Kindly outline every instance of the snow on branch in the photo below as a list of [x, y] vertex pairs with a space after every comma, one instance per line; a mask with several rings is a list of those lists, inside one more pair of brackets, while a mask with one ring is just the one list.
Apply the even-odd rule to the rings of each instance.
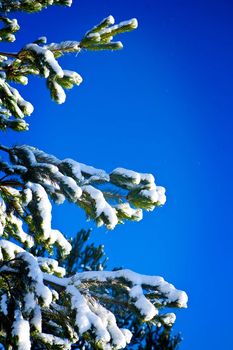
[[[103, 349], [120, 349], [125, 347], [132, 337], [130, 330], [119, 328], [114, 313], [114, 307], [121, 309], [121, 314], [135, 314], [140, 320], [171, 325], [175, 320], [175, 315], [171, 313], [159, 313], [160, 309], [170, 307], [183, 308], [187, 306], [187, 296], [185, 292], [177, 290], [173, 285], [165, 281], [162, 277], [141, 275], [129, 270], [107, 271], [94, 271], [78, 273], [70, 277], [57, 277], [51, 273], [42, 273], [43, 263], [54, 265], [54, 262], [50, 262], [40, 258], [36, 258], [24, 250], [19, 251], [13, 243], [2, 240], [0, 244], [0, 252], [4, 252], [0, 258], [0, 279], [7, 279], [8, 283], [4, 284], [1, 290], [0, 316], [4, 318], [10, 317], [10, 305], [14, 304], [15, 314], [12, 329], [12, 335], [15, 339], [16, 344], [29, 344], [31, 339], [35, 338], [45, 344], [51, 344], [58, 345], [64, 343], [69, 350], [73, 342], [78, 339], [78, 334], [86, 337], [90, 334], [97, 346]], [[42, 332], [43, 322], [51, 322], [51, 334]], [[8, 260], [4, 260], [3, 256], [8, 256]], [[27, 327], [27, 332], [22, 331]], [[29, 345], [24, 350], [30, 349]], [[55, 317], [56, 323], [52, 322]]]
[[29, 13], [33, 12], [37, 12], [52, 5], [56, 5], [71, 6], [72, 4], [72, 0], [36, 0], [32, 1], [24, 0], [19, 0], [15, 1], [9, 0], [1, 0], [0, 3], [0, 10], [1, 12], [22, 11], [29, 12]]
[[[52, 216], [51, 211], [52, 207], [47, 194], [44, 188], [40, 184], [27, 182], [24, 185], [18, 182], [7, 181], [0, 185], [0, 235], [4, 238], [13, 238], [22, 244], [26, 248], [31, 248], [35, 245], [41, 245], [52, 254], [54, 246], [59, 248], [64, 255], [68, 255], [71, 249], [71, 245], [60, 231], [51, 228], [51, 224]], [[10, 186], [23, 186], [23, 190], [18, 190]], [[25, 231], [27, 225], [27, 233]]]
[[[0, 22], [2, 22], [3, 26], [0, 30], [0, 41], [4, 41], [11, 42], [15, 41], [15, 37], [14, 33], [20, 29], [20, 28], [16, 19], [10, 19], [6, 17], [0, 16]], [[0, 1], [0, 5], [1, 7], [1, 3]]]
[[[121, 41], [113, 42], [113, 37], [119, 34], [137, 29], [137, 20], [133, 19], [121, 22], [114, 26], [115, 19], [110, 15], [99, 24], [88, 31], [80, 41], [73, 41], [69, 40], [58, 43], [53, 43], [47, 44], [47, 37], [41, 37], [33, 42], [26, 45], [18, 52], [0, 52], [0, 66], [1, 70], [0, 77], [0, 129], [4, 130], [10, 128], [16, 131], [21, 131], [28, 130], [28, 124], [24, 121], [25, 116], [29, 116], [33, 111], [33, 106], [22, 98], [18, 90], [10, 86], [11, 82], [27, 85], [29, 75], [36, 75], [45, 78], [52, 99], [59, 104], [65, 103], [66, 97], [65, 90], [73, 88], [74, 85], [80, 85], [82, 82], [82, 78], [77, 72], [68, 70], [61, 67], [58, 61], [59, 57], [66, 53], [77, 53], [83, 50], [117, 50], [123, 47]], [[66, 0], [58, 1], [36, 1], [30, 2], [25, 0], [17, 1], [6, 1], [0, 1], [0, 12], [15, 10], [22, 10], [30, 12], [37, 11], [52, 4], [71, 5], [71, 1]], [[0, 32], [0, 40], [10, 41], [14, 41], [15, 37], [13, 33], [20, 29], [16, 19], [10, 19], [0, 16], [0, 21], [4, 25]]]
[[65, 199], [84, 209], [88, 218], [94, 220], [98, 226], [104, 225], [109, 229], [113, 229], [118, 223], [122, 223], [126, 220], [137, 221], [142, 220], [142, 210], [152, 210], [166, 202], [165, 189], [160, 186], [156, 186], [153, 175], [141, 173], [121, 168], [117, 168], [109, 174], [102, 169], [98, 169], [70, 159], [61, 160], [31, 146], [23, 145], [8, 149], [1, 145], [0, 148], [9, 154], [10, 162], [0, 162], [0, 170], [7, 176], [0, 184], [0, 210], [2, 214], [0, 221], [0, 234], [4, 237], [12, 237], [30, 249], [35, 243], [44, 246], [51, 254], [54, 245], [63, 251], [63, 254], [68, 254], [71, 248], [70, 244], [60, 231], [51, 228], [52, 212], [51, 200], [58, 204], [63, 203]]

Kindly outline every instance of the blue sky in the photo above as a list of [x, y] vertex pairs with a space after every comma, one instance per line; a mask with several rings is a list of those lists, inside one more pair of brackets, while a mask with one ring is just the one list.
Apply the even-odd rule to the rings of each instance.
[[[43, 80], [33, 78], [28, 86], [21, 89], [21, 93], [35, 105], [35, 113], [30, 117], [30, 132], [17, 134], [10, 132], [2, 136], [5, 144], [32, 144], [61, 158], [69, 157], [110, 171], [118, 166], [155, 174], [156, 183], [167, 188], [167, 204], [162, 208], [144, 215], [144, 220], [139, 223], [129, 223], [116, 228], [112, 233], [102, 229], [93, 229], [93, 241], [104, 244], [109, 258], [109, 267], [123, 266], [145, 274], [161, 275], [178, 288], [186, 290], [189, 296], [189, 309], [178, 311], [175, 329], [181, 331], [184, 339], [180, 349], [233, 349], [231, 308], [232, 272], [232, 199], [233, 193], [232, 136], [233, 28], [233, 3], [229, 1], [126, 0], [109, 1], [105, 0], [92, 1], [76, 0], [72, 8], [52, 7], [40, 13], [31, 15], [17, 14], [21, 27], [15, 46], [15, 50], [43, 35], [47, 36], [49, 42], [58, 42], [66, 39], [79, 40], [85, 31], [111, 13], [118, 21], [135, 17], [139, 20], [139, 30], [120, 36], [125, 48], [118, 52], [83, 52], [76, 56], [69, 55], [61, 60], [63, 68], [76, 70], [84, 77], [83, 85], [68, 92], [66, 104], [59, 106], [51, 101]], [[86, 223], [84, 214], [76, 207], [66, 204], [54, 210], [54, 225], [71, 236], [81, 228], [95, 227], [90, 223]], [[5, 45], [10, 50], [13, 44]]]

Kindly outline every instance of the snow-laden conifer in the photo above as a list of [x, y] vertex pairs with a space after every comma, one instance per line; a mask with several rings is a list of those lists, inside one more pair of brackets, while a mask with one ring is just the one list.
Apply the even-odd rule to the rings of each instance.
[[[134, 314], [139, 320], [156, 324], [171, 325], [175, 320], [175, 314], [169, 311], [162, 312], [164, 308], [187, 307], [187, 296], [185, 292], [178, 290], [161, 277], [140, 275], [129, 270], [104, 271], [98, 266], [92, 264], [94, 270], [82, 271], [65, 271], [66, 264], [59, 264], [64, 258], [69, 259], [72, 243], [68, 237], [52, 225], [52, 203], [61, 204], [66, 200], [83, 209], [88, 219], [92, 219], [98, 226], [104, 225], [108, 230], [127, 220], [138, 221], [142, 219], [144, 210], [150, 211], [166, 203], [165, 188], [156, 184], [152, 174], [138, 172], [119, 167], [111, 171], [105, 171], [69, 158], [62, 160], [33, 146], [25, 145], [15, 145], [11, 147], [0, 144], [1, 157], [0, 162], [1, 177], [0, 182], [0, 343], [7, 349], [27, 350], [32, 349], [69, 349], [81, 337], [98, 349], [120, 349], [126, 347], [132, 336], [130, 329], [119, 325], [115, 312], [116, 308], [121, 310], [122, 315]], [[47, 43], [44, 36], [31, 43], [24, 44], [19, 52], [0, 52], [0, 128], [4, 130], [8, 128], [19, 131], [27, 130], [28, 126], [24, 119], [33, 112], [33, 107], [11, 83], [26, 85], [30, 75], [37, 75], [45, 79], [52, 98], [58, 103], [63, 103], [66, 97], [65, 90], [81, 83], [82, 79], [79, 73], [62, 68], [58, 59], [62, 54], [84, 50], [113, 50], [122, 48], [121, 42], [113, 41], [113, 36], [136, 29], [138, 20], [133, 19], [115, 24], [113, 16], [109, 16], [88, 31], [80, 41], [66, 41], [59, 43]], [[8, 13], [20, 10], [30, 12], [38, 11], [50, 5], [71, 5], [71, 0], [37, 1], [19, 0], [15, 1], [3, 0], [0, 4], [2, 28], [0, 32], [1, 41], [13, 42], [19, 26], [16, 20], [8, 18]]]

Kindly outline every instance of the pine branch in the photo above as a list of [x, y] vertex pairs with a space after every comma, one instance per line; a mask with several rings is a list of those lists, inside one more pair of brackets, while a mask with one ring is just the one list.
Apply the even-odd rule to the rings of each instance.
[[[25, 85], [28, 83], [28, 77], [32, 75], [40, 76], [46, 79], [46, 84], [50, 92], [51, 98], [56, 102], [60, 104], [65, 102], [66, 98], [65, 89], [71, 89], [75, 85], [80, 85], [82, 81], [82, 77], [76, 72], [68, 70], [62, 68], [58, 62], [58, 58], [63, 55], [69, 53], [77, 53], [83, 50], [90, 50], [94, 51], [107, 50], [117, 50], [123, 47], [122, 42], [112, 42], [113, 36], [126, 32], [131, 31], [137, 28], [137, 20], [133, 19], [114, 25], [114, 18], [110, 15], [99, 24], [88, 31], [80, 41], [65, 41], [57, 43], [46, 44], [47, 40], [46, 37], [39, 38], [32, 43], [26, 45], [18, 52], [0, 52], [0, 129], [5, 130], [10, 128], [16, 131], [23, 131], [28, 130], [28, 125], [24, 120], [25, 117], [31, 115], [34, 109], [32, 105], [23, 99], [18, 90], [9, 85], [13, 82]], [[20, 29], [16, 19], [11, 20], [6, 17], [0, 17], [5, 26], [0, 31], [0, 40], [14, 41], [15, 37], [13, 33]], [[51, 4], [51, 2], [33, 2], [30, 6], [28, 1], [23, 1], [16, 5], [25, 10], [31, 12], [39, 10]], [[12, 10], [11, 3], [6, 1], [0, 3], [0, 11], [5, 5], [8, 10]], [[63, 1], [62, 4], [68, 4]]]
[[[150, 174], [143, 174], [130, 170], [119, 168], [115, 169], [109, 174], [102, 170], [68, 159], [61, 160], [40, 150], [26, 145], [9, 148], [2, 145], [1, 149], [9, 154], [10, 162], [0, 162], [0, 170], [10, 177], [0, 183], [0, 193], [2, 200], [2, 228], [8, 235], [18, 239], [27, 247], [31, 247], [38, 243], [52, 254], [55, 246], [60, 247], [62, 256], [69, 254], [71, 246], [62, 233], [51, 228], [51, 200], [58, 204], [64, 203], [65, 198], [83, 209], [89, 218], [94, 220], [98, 226], [104, 225], [109, 229], [113, 229], [117, 224], [122, 223], [126, 220], [137, 221], [142, 220], [142, 210], [152, 210], [166, 202], [165, 189], [154, 184], [154, 177]], [[101, 188], [106, 184], [113, 185], [112, 193]], [[119, 197], [118, 193], [124, 189], [125, 195]], [[24, 232], [25, 224], [28, 229], [28, 233]], [[7, 215], [10, 209], [11, 216]], [[114, 202], [113, 198], [119, 202]]]

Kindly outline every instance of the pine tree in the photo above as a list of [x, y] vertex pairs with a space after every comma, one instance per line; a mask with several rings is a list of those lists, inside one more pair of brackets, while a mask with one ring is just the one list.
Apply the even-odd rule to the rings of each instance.
[[[175, 320], [174, 313], [161, 313], [163, 308], [176, 307], [186, 307], [187, 299], [186, 293], [178, 290], [159, 276], [144, 276], [128, 270], [107, 271], [97, 270], [91, 261], [92, 270], [66, 273], [66, 269], [57, 262], [66, 259], [71, 263], [73, 258], [70, 254], [72, 246], [63, 233], [51, 227], [52, 207], [51, 202], [60, 204], [67, 200], [82, 208], [88, 217], [99, 226], [104, 225], [110, 230], [126, 220], [137, 221], [141, 220], [143, 210], [153, 210], [166, 202], [165, 189], [155, 184], [153, 175], [120, 168], [108, 173], [103, 170], [68, 159], [61, 160], [32, 146], [26, 145], [7, 146], [0, 145], [3, 156], [0, 161], [1, 180], [0, 184], [0, 343], [7, 349], [27, 350], [31, 349], [69, 349], [80, 337], [96, 348], [105, 349], [122, 349], [131, 341], [131, 331], [117, 323], [113, 312], [121, 313], [122, 319], [126, 319], [130, 313], [142, 321], [150, 321], [156, 324], [171, 325]], [[80, 41], [69, 41], [47, 44], [45, 36], [26, 45], [18, 52], [0, 52], [0, 65], [1, 69], [0, 84], [0, 126], [2, 130], [12, 129], [16, 131], [23, 131], [29, 128], [24, 118], [33, 112], [32, 104], [24, 100], [20, 93], [12, 84], [16, 83], [26, 85], [30, 75], [36, 75], [44, 78], [53, 100], [58, 103], [64, 103], [66, 96], [64, 90], [80, 84], [82, 79], [79, 73], [63, 69], [58, 62], [59, 57], [66, 53], [88, 50], [115, 50], [123, 48], [121, 42], [113, 42], [114, 36], [135, 29], [138, 22], [134, 19], [114, 25], [114, 18], [109, 16], [86, 33]], [[39, 1], [18, 0], [14, 1], [4, 0], [0, 2], [2, 28], [0, 32], [1, 41], [13, 42], [16, 38], [14, 34], [19, 28], [17, 20], [4, 15], [17, 11], [35, 12], [52, 5], [71, 5], [71, 0]]]
[[[133, 349], [144, 350], [177, 350], [182, 338], [179, 333], [173, 336], [171, 326], [157, 326], [150, 323], [143, 323], [139, 322], [135, 315], [130, 314], [126, 317], [122, 318], [120, 313], [117, 312], [116, 308], [113, 306], [111, 311], [114, 312], [118, 324], [120, 323], [121, 327], [125, 327], [131, 331], [133, 335], [131, 342], [125, 347], [129, 350]], [[78, 271], [80, 272], [92, 270], [100, 271], [106, 269], [108, 259], [105, 253], [103, 245], [96, 246], [93, 244], [87, 244], [90, 237], [91, 230], [86, 231], [84, 230], [80, 230], [74, 239], [71, 239], [72, 250], [70, 255], [65, 259], [59, 259], [59, 253], [57, 259], [60, 263], [66, 269], [66, 273], [73, 274]], [[81, 337], [80, 337], [77, 343], [72, 346], [72, 350], [80, 349], [87, 350], [91, 350], [95, 349], [95, 344], [90, 344]]]

